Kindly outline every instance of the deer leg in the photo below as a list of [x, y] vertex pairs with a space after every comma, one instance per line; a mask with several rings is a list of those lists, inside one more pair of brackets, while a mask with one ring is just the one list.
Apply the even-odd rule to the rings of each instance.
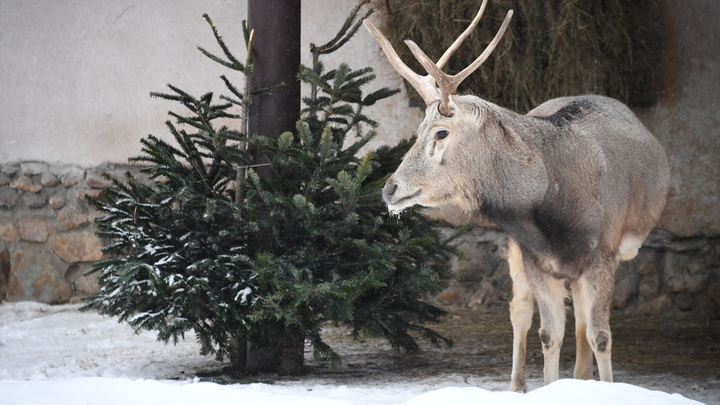
[[593, 267], [590, 271], [579, 278], [577, 282], [582, 300], [586, 303], [584, 312], [587, 320], [587, 327], [586, 331], [587, 339], [596, 359], [599, 374], [601, 381], [613, 382], [611, 355], [612, 342], [609, 322], [611, 301], [614, 285], [614, 273], [617, 261], [610, 261], [602, 265]]
[[508, 260], [512, 282], [513, 297], [510, 306], [510, 317], [513, 329], [513, 347], [512, 368], [510, 390], [518, 392], [527, 392], [525, 369], [527, 332], [531, 326], [534, 308], [533, 295], [525, 273], [522, 258], [522, 254], [517, 244], [511, 239], [508, 248]]
[[544, 381], [546, 385], [559, 379], [559, 362], [560, 350], [563, 342], [565, 325], [565, 300], [567, 293], [564, 281], [554, 278], [547, 273], [536, 268], [529, 260], [524, 261], [526, 268], [526, 273], [536, 299], [541, 320], [539, 333], [543, 348], [544, 362]]
[[566, 295], [565, 287], [563, 281], [548, 277], [546, 281], [546, 286], [539, 296], [536, 290], [536, 294], [541, 321], [539, 333], [543, 348], [544, 362], [544, 384], [549, 384], [559, 379], [559, 363], [560, 351], [563, 341], [565, 325], [565, 308], [564, 299]]
[[592, 379], [592, 351], [587, 336], [587, 303], [577, 283], [573, 282], [571, 286], [576, 327], [576, 361], [574, 371], [574, 378], [579, 379]]

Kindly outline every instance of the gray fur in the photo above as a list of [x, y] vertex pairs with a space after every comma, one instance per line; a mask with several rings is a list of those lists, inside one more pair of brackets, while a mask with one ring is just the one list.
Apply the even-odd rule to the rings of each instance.
[[[418, 129], [418, 139], [384, 187], [383, 196], [391, 211], [396, 212], [416, 204], [431, 207], [452, 207], [460, 211], [469, 222], [502, 230], [517, 244], [521, 259], [515, 262], [536, 299], [541, 313], [541, 335], [544, 344], [546, 383], [557, 378], [557, 353], [562, 342], [565, 318], [561, 310], [566, 294], [559, 293], [553, 279], [569, 280], [576, 303], [576, 317], [582, 321], [583, 330], [578, 333], [578, 364], [575, 377], [587, 378], [587, 353], [589, 344], [597, 359], [601, 379], [611, 381], [609, 314], [615, 271], [619, 261], [634, 257], [641, 243], [657, 223], [664, 207], [669, 181], [668, 163], [663, 148], [626, 105], [606, 97], [590, 95], [549, 100], [525, 115], [518, 114], [473, 96], [451, 96], [452, 118], [439, 114], [437, 101], [427, 107], [425, 119]], [[512, 389], [524, 390], [524, 372], [515, 368], [524, 365], [524, 359], [514, 359]], [[442, 140], [435, 135], [442, 129], [450, 134]], [[524, 354], [524, 345], [516, 351]], [[528, 319], [517, 314], [515, 318]]]

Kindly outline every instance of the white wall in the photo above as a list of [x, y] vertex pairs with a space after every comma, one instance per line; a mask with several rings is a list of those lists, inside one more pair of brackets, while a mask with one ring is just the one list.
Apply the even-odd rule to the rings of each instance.
[[[203, 56], [195, 47], [200, 45], [213, 52], [221, 53], [202, 15], [208, 12], [228, 44], [242, 56], [244, 51], [240, 22], [246, 17], [246, 1], [198, 0], [109, 0], [3, 0], [0, 4], [0, 123], [0, 162], [35, 160], [82, 165], [94, 165], [104, 162], [121, 163], [140, 152], [139, 140], [149, 133], [159, 136], [168, 136], [164, 124], [168, 109], [178, 109], [173, 103], [149, 98], [149, 91], [165, 91], [167, 82], [198, 95], [208, 90], [221, 91], [223, 86], [217, 76], [228, 71]], [[302, 19], [303, 63], [310, 64], [309, 42], [321, 44], [333, 37], [356, 1], [303, 0]], [[347, 47], [325, 62], [330, 66], [345, 60], [355, 69], [374, 64], [379, 77], [376, 86], [400, 87], [401, 80], [384, 61], [371, 37], [363, 29]], [[368, 111], [369, 116], [379, 121], [383, 140], [394, 142], [413, 133], [422, 117], [422, 111], [407, 108], [407, 100], [398, 96]]]
[[660, 22], [664, 28], [662, 36], [660, 95], [657, 105], [650, 109], [640, 112], [639, 116], [664, 146], [669, 159], [671, 170], [671, 185], [666, 208], [660, 226], [670, 229], [677, 235], [688, 236], [700, 234], [709, 235], [720, 235], [720, 21], [720, 2], [716, 0], [697, 0], [678, 2], [670, 0], [660, 0]]
[[[174, 103], [148, 98], [149, 91], [163, 91], [167, 82], [194, 93], [223, 89], [218, 75], [228, 72], [199, 54], [196, 45], [220, 52], [201, 14], [209, 13], [231, 47], [243, 54], [240, 21], [246, 16], [246, 1], [198, 0], [1, 0], [0, 9], [0, 163], [32, 160], [90, 166], [105, 162], [121, 163], [140, 152], [139, 140], [149, 133], [167, 137], [164, 125], [167, 109], [176, 109]], [[720, 235], [720, 86], [720, 18], [720, 3], [716, 0], [695, 0], [683, 2], [659, 0], [660, 21], [663, 25], [663, 74], [658, 105], [639, 115], [665, 146], [671, 161], [672, 189], [661, 225], [678, 235]], [[302, 0], [302, 23], [303, 63], [310, 64], [309, 42], [324, 43], [334, 35], [357, 0]], [[401, 80], [385, 60], [372, 38], [362, 28], [354, 40], [325, 63], [330, 67], [344, 60], [354, 68], [373, 66], [379, 78], [375, 85], [402, 88]], [[403, 94], [375, 106], [366, 113], [380, 123], [378, 142], [393, 143], [414, 133], [424, 113], [409, 107]]]

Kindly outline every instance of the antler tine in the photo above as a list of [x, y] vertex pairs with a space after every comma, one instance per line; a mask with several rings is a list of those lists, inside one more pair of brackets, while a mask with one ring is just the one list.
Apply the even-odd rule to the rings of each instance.
[[513, 14], [513, 10], [509, 10], [501, 27], [491, 42], [477, 59], [467, 67], [457, 74], [452, 76], [445, 73], [421, 50], [417, 44], [410, 40], [405, 41], [413, 54], [425, 69], [430, 76], [435, 80], [440, 88], [441, 102], [439, 108], [442, 115], [451, 116], [452, 112], [449, 105], [449, 96], [455, 94], [461, 82], [477, 69], [486, 60], [496, 47], [506, 30]]
[[421, 96], [428, 106], [441, 98], [440, 94], [430, 76], [423, 77], [417, 74], [404, 63], [391, 45], [389, 41], [369, 19], [365, 19], [363, 23], [367, 29], [380, 45], [389, 61], [395, 70], [409, 82]]
[[486, 60], [493, 51], [505, 33], [513, 14], [513, 10], [509, 10], [499, 30], [491, 42], [476, 60], [460, 72], [452, 77], [453, 82], [453, 86], [451, 94], [454, 94], [457, 88], [462, 81], [479, 68], [482, 63]]
[[464, 41], [472, 32], [475, 28], [479, 22], [484, 12], [488, 0], [484, 0], [478, 12], [474, 18], [471, 23], [466, 29], [453, 43], [445, 52], [442, 56], [437, 62], [436, 64], [441, 70], [445, 65], [449, 59], [452, 55], [460, 46]]
[[420, 64], [424, 67], [430, 77], [432, 77], [437, 83], [440, 89], [440, 100], [441, 102], [439, 107], [441, 114], [448, 116], [453, 115], [449, 108], [449, 95], [453, 94], [446, 91], [448, 89], [452, 86], [452, 81], [453, 77], [443, 72], [422, 50], [413, 40], [406, 40], [404, 41]]
[[451, 56], [471, 33], [477, 25], [485, 10], [487, 0], [483, 0], [480, 9], [469, 26], [453, 43], [444, 53], [436, 64], [419, 48], [416, 43], [410, 40], [405, 41], [413, 54], [427, 72], [428, 76], [420, 76], [407, 66], [400, 58], [388, 40], [374, 25], [368, 18], [363, 21], [364, 25], [380, 45], [392, 66], [399, 73], [416, 89], [428, 106], [437, 100], [441, 101], [439, 109], [442, 115], [451, 116], [452, 112], [449, 105], [450, 96], [456, 93], [460, 83], [476, 70], [491, 54], [505, 33], [513, 14], [513, 10], [509, 10], [503, 23], [493, 39], [478, 58], [456, 75], [451, 76], [442, 72], [442, 68], [447, 62]]

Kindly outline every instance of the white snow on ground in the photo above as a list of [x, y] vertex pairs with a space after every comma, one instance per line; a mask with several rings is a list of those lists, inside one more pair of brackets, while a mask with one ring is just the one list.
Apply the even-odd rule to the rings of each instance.
[[574, 405], [645, 404], [662, 405], [701, 404], [680, 395], [650, 390], [629, 384], [592, 381], [562, 380], [524, 394], [501, 391], [506, 387], [491, 381], [473, 380], [469, 386], [466, 378], [445, 376], [402, 382], [361, 382], [355, 385], [340, 385], [327, 379], [305, 379], [267, 384], [246, 384], [224, 385], [201, 381], [191, 376], [195, 371], [212, 368], [218, 365], [212, 358], [201, 357], [192, 336], [174, 346], [157, 342], [154, 333], [135, 334], [128, 326], [118, 324], [114, 318], [105, 318], [95, 313], [82, 313], [76, 305], [52, 306], [27, 302], [0, 304], [0, 404], [65, 404], [69, 405], [170, 404], [174, 405], [207, 404], [219, 405], [232, 404], [295, 405], [355, 404], [372, 405], [397, 404], [420, 405], [446, 403], [456, 405], [469, 404], [498, 405]]

